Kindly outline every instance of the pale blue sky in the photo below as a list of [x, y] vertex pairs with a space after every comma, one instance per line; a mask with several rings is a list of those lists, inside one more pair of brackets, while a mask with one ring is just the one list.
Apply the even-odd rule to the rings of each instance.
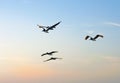
[[[73, 83], [119, 83], [120, 71], [120, 24], [120, 1], [118, 0], [60, 0], [0, 0], [0, 51], [1, 49], [0, 56], [0, 83], [15, 83]], [[40, 57], [41, 54], [50, 50], [55, 50], [59, 51], [55, 56], [63, 58], [63, 60], [52, 61], [47, 63], [42, 62], [50, 57]], [[42, 30], [37, 27], [37, 24], [44, 25], [51, 25], [58, 22], [58, 21], [62, 21], [54, 30], [47, 34], [47, 33], [42, 32]], [[84, 40], [85, 36], [88, 35], [94, 36], [98, 33], [104, 35], [104, 39], [100, 38], [95, 42], [89, 41]], [[53, 79], [57, 79], [54, 82]]]

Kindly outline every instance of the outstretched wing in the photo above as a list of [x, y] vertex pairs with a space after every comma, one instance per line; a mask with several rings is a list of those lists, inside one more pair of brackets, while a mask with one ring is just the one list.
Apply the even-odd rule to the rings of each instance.
[[103, 38], [105, 36], [102, 35], [100, 35], [98, 36]]
[[63, 59], [61, 58], [56, 57], [52, 57], [50, 58], [54, 60], [59, 59]]
[[45, 53], [40, 56], [48, 55], [47, 54], [47, 53]]
[[51, 58], [44, 61], [45, 62], [52, 60]]
[[57, 53], [59, 51], [51, 51], [53, 52], [49, 52], [52, 53]]
[[51, 28], [55, 28], [59, 23], [60, 25], [61, 21], [51, 26], [49, 27]]
[[37, 24], [38, 27], [41, 28], [46, 28], [48, 26], [42, 26]]
[[63, 59], [61, 58], [55, 58], [58, 59]]
[[86, 40], [91, 36], [86, 36], [85, 39]]
[[99, 34], [95, 36], [94, 39], [97, 39], [99, 37], [103, 38], [103, 35], [99, 35]]
[[59, 23], [60, 25], [61, 21], [51, 26], [47, 26], [45, 27], [47, 32], [50, 30], [54, 30], [52, 29], [55, 28]]

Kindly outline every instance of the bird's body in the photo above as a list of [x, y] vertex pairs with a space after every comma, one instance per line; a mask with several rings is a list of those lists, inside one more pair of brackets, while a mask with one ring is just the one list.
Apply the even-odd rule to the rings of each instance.
[[45, 28], [45, 26], [41, 26], [37, 25], [38, 27], [44, 29], [42, 31], [46, 33], [48, 33], [48, 29]]
[[52, 52], [47, 52], [41, 55], [41, 56], [48, 55], [53, 55], [53, 53], [57, 53], [59, 51], [50, 51]]
[[52, 57], [51, 58], [44, 61], [45, 62], [52, 60], [61, 59], [63, 58]]
[[95, 40], [99, 37], [103, 38], [103, 35], [99, 35], [99, 34], [94, 37], [94, 38], [90, 36], [86, 36], [85, 39], [86, 41], [89, 37], [90, 39], [88, 40], [97, 41]]
[[46, 33], [49, 33], [47, 29], [43, 28], [43, 30], [42, 31]]

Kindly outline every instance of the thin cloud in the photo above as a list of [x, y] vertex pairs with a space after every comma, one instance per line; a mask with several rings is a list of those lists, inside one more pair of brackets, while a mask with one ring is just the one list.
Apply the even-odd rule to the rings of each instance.
[[116, 27], [120, 27], [120, 24], [119, 23], [111, 22], [107, 22], [104, 24], [111, 25]]

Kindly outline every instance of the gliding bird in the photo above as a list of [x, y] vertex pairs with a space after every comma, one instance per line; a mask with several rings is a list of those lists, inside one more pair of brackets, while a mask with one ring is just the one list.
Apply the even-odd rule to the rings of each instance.
[[41, 56], [48, 55], [53, 55], [53, 53], [57, 53], [59, 51], [50, 51], [52, 52], [47, 52], [41, 55]]
[[103, 35], [99, 35], [99, 34], [94, 37], [94, 38], [90, 36], [86, 36], [85, 39], [86, 41], [89, 37], [90, 39], [88, 40], [97, 41], [95, 40], [99, 37], [103, 38]]
[[51, 58], [44, 61], [45, 62], [52, 60], [61, 59], [63, 58], [52, 57]]
[[38, 27], [43, 29], [44, 32], [48, 33], [49, 30], [53, 30], [54, 27], [55, 29], [57, 25], [61, 23], [61, 21], [51, 26], [43, 26], [37, 25]]

